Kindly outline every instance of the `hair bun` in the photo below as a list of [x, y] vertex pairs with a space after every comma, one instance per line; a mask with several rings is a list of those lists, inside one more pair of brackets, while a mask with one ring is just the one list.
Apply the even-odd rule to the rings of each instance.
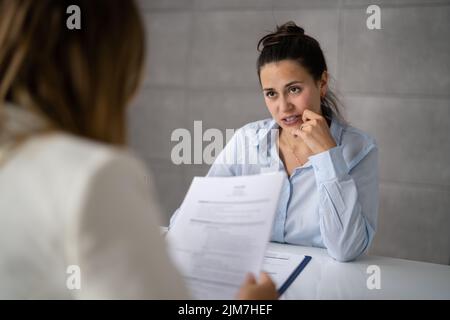
[[[303, 28], [298, 26], [292, 21], [289, 21], [280, 26], [277, 26], [276, 31], [265, 36], [259, 41], [257, 47], [258, 51], [262, 51], [266, 47], [274, 45], [280, 43], [284, 38], [289, 37], [301, 37], [305, 36], [305, 32]], [[262, 45], [262, 49], [260, 48]]]
[[277, 29], [275, 34], [277, 34], [281, 36], [302, 36], [306, 33], [305, 32], [303, 28], [296, 25], [293, 21], [290, 21], [280, 26], [277, 26]]

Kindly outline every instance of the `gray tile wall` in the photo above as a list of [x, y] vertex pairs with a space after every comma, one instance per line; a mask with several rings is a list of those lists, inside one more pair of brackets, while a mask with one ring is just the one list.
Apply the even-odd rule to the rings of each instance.
[[[238, 128], [248, 122], [269, 117], [259, 90], [255, 68], [257, 40], [276, 25], [291, 19], [303, 26], [307, 32], [318, 39], [324, 49], [337, 91], [343, 101], [347, 118], [352, 124], [372, 134], [378, 141], [380, 152], [381, 190], [378, 232], [370, 252], [373, 254], [450, 264], [450, 44], [448, 40], [450, 29], [450, 1], [416, 0], [379, 1], [353, 0], [305, 0], [139, 0], [148, 31], [148, 59], [144, 87], [129, 110], [130, 140], [132, 148], [145, 159], [155, 178], [167, 222], [171, 214], [180, 204], [193, 176], [206, 174], [208, 165], [193, 165], [175, 166], [170, 159], [171, 148], [177, 143], [170, 141], [171, 132], [177, 128], [186, 128], [193, 132], [194, 120], [203, 120], [203, 130], [210, 128]], [[366, 28], [366, 6], [377, 3], [381, 8], [382, 30], [370, 30]]]

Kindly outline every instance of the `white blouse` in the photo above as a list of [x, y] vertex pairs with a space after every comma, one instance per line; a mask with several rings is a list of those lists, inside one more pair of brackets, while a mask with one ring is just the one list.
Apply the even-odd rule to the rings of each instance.
[[[0, 299], [152, 299], [180, 299], [188, 297], [180, 276], [171, 262], [159, 230], [160, 213], [151, 179], [143, 164], [127, 152], [66, 134], [55, 133], [34, 136], [12, 151], [0, 164]], [[30, 117], [23, 111], [9, 109], [9, 120]], [[0, 148], [5, 145], [5, 131], [3, 126], [0, 130]], [[73, 287], [72, 283], [79, 283], [81, 288]]]

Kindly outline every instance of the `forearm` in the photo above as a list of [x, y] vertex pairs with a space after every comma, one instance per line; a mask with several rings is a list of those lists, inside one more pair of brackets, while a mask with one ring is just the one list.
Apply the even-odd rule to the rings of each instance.
[[338, 261], [349, 261], [355, 259], [364, 252], [370, 242], [369, 234], [366, 221], [362, 212], [362, 207], [358, 198], [358, 192], [354, 182], [350, 179], [346, 181], [332, 182], [322, 185], [321, 198], [319, 207], [320, 221], [320, 228], [323, 241], [330, 255]]
[[[376, 219], [377, 209], [376, 202], [370, 199], [377, 196], [376, 164], [372, 164], [374, 157], [364, 159], [361, 168], [357, 168], [356, 176], [362, 175], [363, 182], [358, 184], [354, 177], [350, 174], [343, 157], [341, 148], [337, 147], [318, 155], [311, 157], [315, 172], [319, 195], [320, 228], [323, 241], [330, 255], [338, 261], [349, 261], [355, 259], [367, 249], [373, 236], [374, 228], [365, 217]], [[365, 174], [366, 167], [369, 168], [369, 173]], [[366, 179], [366, 177], [371, 178], [372, 173], [375, 179]], [[375, 165], [375, 169], [371, 169]]]

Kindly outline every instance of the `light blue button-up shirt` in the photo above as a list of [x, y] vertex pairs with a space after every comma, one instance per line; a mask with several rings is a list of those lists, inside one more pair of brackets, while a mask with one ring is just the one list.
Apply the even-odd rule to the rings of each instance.
[[[356, 258], [367, 250], [373, 238], [376, 229], [378, 209], [378, 150], [374, 139], [362, 131], [333, 119], [330, 130], [338, 146], [326, 151], [309, 157], [309, 161], [302, 166], [296, 168], [291, 176], [287, 175], [284, 165], [279, 156], [277, 139], [278, 125], [272, 118], [248, 124], [237, 131], [217, 158], [208, 172], [208, 176], [227, 176], [250, 175], [273, 171], [281, 171], [286, 173], [278, 205], [272, 232], [271, 240], [277, 242], [326, 248], [330, 256], [340, 261], [348, 261]], [[175, 220], [176, 213], [172, 218], [171, 223]]]

